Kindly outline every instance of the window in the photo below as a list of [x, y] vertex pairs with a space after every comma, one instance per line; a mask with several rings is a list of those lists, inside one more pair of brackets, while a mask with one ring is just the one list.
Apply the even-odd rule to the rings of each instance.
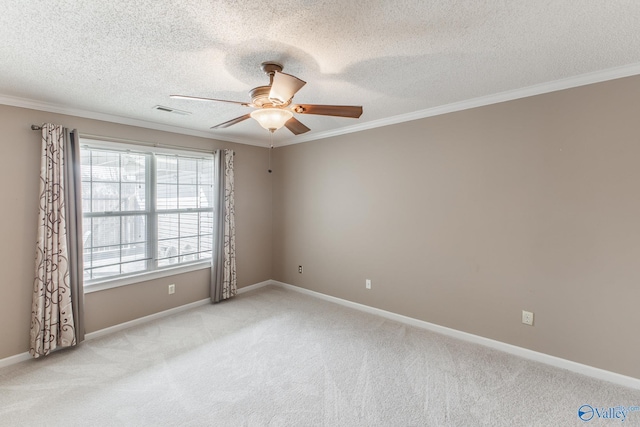
[[84, 260], [84, 279], [86, 284], [163, 269], [169, 267], [196, 263], [211, 259], [213, 234], [213, 158], [196, 153], [190, 154], [176, 154], [164, 151], [145, 152], [145, 147], [137, 147], [138, 151], [103, 143], [82, 141], [81, 158]]

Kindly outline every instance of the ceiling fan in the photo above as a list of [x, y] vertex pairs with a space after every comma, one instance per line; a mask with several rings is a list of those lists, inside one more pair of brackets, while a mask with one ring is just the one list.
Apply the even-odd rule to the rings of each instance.
[[214, 126], [210, 129], [223, 129], [241, 122], [250, 118], [257, 120], [261, 126], [272, 133], [284, 126], [296, 135], [308, 132], [310, 129], [295, 118], [292, 113], [303, 114], [308, 114], [354, 118], [359, 118], [363, 111], [361, 106], [318, 105], [312, 104], [292, 104], [292, 97], [307, 83], [294, 76], [282, 72], [283, 65], [273, 62], [263, 62], [260, 67], [270, 78], [270, 85], [257, 87], [250, 90], [251, 102], [245, 102], [181, 95], [169, 95], [172, 98], [201, 101], [208, 101], [232, 103], [247, 107], [255, 108], [252, 112]]

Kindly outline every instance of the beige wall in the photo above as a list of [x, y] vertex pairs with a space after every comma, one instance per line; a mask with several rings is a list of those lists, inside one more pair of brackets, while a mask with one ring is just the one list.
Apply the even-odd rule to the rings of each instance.
[[[31, 295], [33, 283], [37, 216], [40, 137], [40, 132], [30, 130], [30, 125], [50, 122], [79, 129], [81, 133], [207, 149], [230, 148], [235, 149], [236, 206], [238, 287], [242, 287], [271, 279], [271, 183], [267, 171], [268, 151], [263, 148], [224, 142], [56, 114], [0, 105], [0, 195], [2, 199], [0, 213], [0, 234], [3, 242], [0, 246], [0, 325], [0, 359], [28, 351], [31, 302]], [[207, 298], [210, 275], [207, 269], [85, 295], [87, 333], [192, 302]], [[169, 283], [176, 283], [176, 294], [169, 296], [166, 288]]]
[[[275, 149], [274, 169], [274, 279], [294, 285], [604, 369], [640, 378], [640, 191], [640, 77], [632, 77], [333, 138]], [[522, 309], [535, 312], [534, 328], [520, 323]], [[365, 290], [366, 278], [372, 279], [372, 290]], [[304, 275], [296, 273], [299, 264], [304, 265]]]
[[[633, 77], [278, 149], [274, 152], [273, 211], [271, 207], [271, 178], [265, 173], [266, 149], [0, 105], [0, 183], [2, 202], [0, 233], [5, 243], [0, 248], [0, 325], [0, 359], [27, 351], [32, 285], [39, 164], [39, 133], [29, 129], [31, 123], [52, 122], [79, 129], [84, 133], [204, 148], [232, 147], [236, 152], [236, 210], [239, 287], [273, 279], [597, 367], [639, 378], [640, 278], [640, 198], [637, 188], [640, 181], [640, 77]], [[90, 332], [208, 297], [209, 273], [203, 270], [86, 295], [86, 324]], [[536, 312], [534, 328], [519, 323], [522, 308]], [[167, 295], [166, 284], [177, 283], [176, 295]], [[373, 290], [363, 287], [366, 278], [373, 279]], [[305, 267], [303, 276], [296, 273], [299, 263]]]

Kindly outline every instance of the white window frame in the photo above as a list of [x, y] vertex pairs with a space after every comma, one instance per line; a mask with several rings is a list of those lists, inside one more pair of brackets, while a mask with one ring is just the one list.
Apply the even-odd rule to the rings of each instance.
[[[211, 211], [215, 217], [215, 205], [210, 208], [178, 209], [167, 210], [157, 209], [156, 198], [156, 161], [152, 159], [148, 164], [148, 168], [146, 172], [147, 204], [145, 211], [123, 212], [114, 213], [113, 216], [121, 216], [125, 214], [147, 215], [147, 243], [150, 247], [153, 259], [147, 265], [147, 270], [130, 274], [114, 276], [84, 283], [84, 293], [89, 293], [137, 283], [144, 281], [156, 279], [203, 269], [211, 268], [213, 257], [209, 259], [199, 260], [168, 266], [158, 267], [157, 263], [158, 251], [158, 231], [156, 221], [159, 214], [166, 213]], [[164, 147], [150, 146], [90, 139], [80, 137], [81, 150], [87, 147], [91, 148], [140, 154], [150, 154], [153, 158], [156, 154], [214, 160], [214, 153], [184, 150]], [[216, 176], [213, 172], [212, 180]], [[92, 213], [88, 216], [96, 216]], [[214, 188], [217, 183], [213, 182]]]

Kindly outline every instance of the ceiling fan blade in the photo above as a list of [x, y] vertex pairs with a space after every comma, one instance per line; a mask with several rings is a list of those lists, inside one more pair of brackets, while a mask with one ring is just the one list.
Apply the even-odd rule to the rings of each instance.
[[299, 104], [291, 106], [291, 110], [300, 114], [310, 114], [332, 116], [340, 117], [359, 118], [363, 111], [362, 106], [348, 106], [326, 105]]
[[292, 117], [287, 122], [286, 121], [284, 126], [288, 128], [293, 134], [297, 135], [310, 131], [310, 129], [294, 117]]
[[285, 104], [294, 96], [296, 92], [302, 88], [306, 83], [306, 82], [294, 76], [276, 71], [274, 74], [270, 92], [269, 95], [269, 99], [276, 104], [280, 105]]
[[210, 101], [221, 102], [237, 104], [244, 106], [250, 106], [250, 104], [245, 102], [234, 101], [218, 99], [210, 98], [198, 97], [182, 95], [170, 95], [170, 98], [177, 99], [193, 100], [200, 101]]
[[246, 115], [241, 116], [225, 122], [219, 124], [211, 127], [210, 129], [219, 129], [226, 128], [243, 121], [250, 118], [250, 114], [246, 114]]

